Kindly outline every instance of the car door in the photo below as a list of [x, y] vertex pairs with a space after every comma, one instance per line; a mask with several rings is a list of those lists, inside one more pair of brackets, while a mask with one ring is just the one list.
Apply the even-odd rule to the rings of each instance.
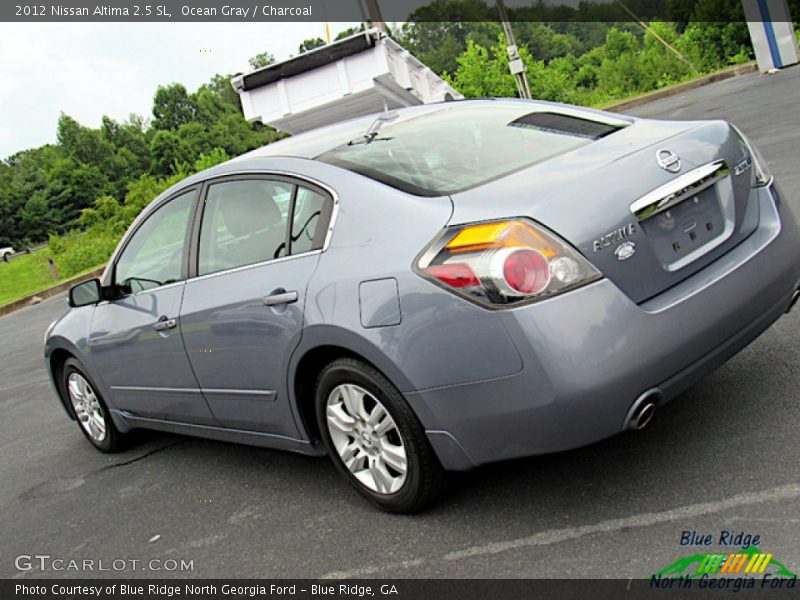
[[116, 258], [112, 269], [113, 287], [121, 293], [117, 299], [100, 302], [94, 310], [88, 343], [90, 354], [100, 376], [110, 389], [113, 407], [138, 417], [204, 424], [216, 424], [208, 406], [201, 394], [183, 345], [179, 312], [184, 292], [188, 258], [188, 243], [199, 189], [195, 187], [177, 194], [162, 204], [137, 226]]
[[333, 206], [333, 197], [322, 189], [287, 178], [264, 176], [239, 176], [212, 181], [206, 185], [193, 266], [196, 276], [187, 282], [181, 313], [184, 340], [189, 359], [214, 416], [225, 427], [291, 436], [298, 434], [287, 400], [286, 375], [290, 355], [299, 342], [302, 330], [305, 290], [319, 259]]

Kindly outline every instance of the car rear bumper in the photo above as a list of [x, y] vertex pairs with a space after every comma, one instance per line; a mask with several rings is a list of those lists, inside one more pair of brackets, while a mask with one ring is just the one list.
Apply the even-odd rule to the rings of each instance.
[[651, 390], [657, 403], [667, 402], [741, 350], [786, 312], [800, 283], [800, 239], [796, 222], [775, 188], [759, 190], [760, 225], [752, 235], [711, 265], [653, 299], [637, 305], [606, 279], [553, 299], [497, 314], [523, 358], [524, 369], [515, 375], [487, 381], [417, 391], [407, 394], [445, 468], [456, 470], [498, 460], [565, 450], [591, 443], [623, 431], [635, 400]]

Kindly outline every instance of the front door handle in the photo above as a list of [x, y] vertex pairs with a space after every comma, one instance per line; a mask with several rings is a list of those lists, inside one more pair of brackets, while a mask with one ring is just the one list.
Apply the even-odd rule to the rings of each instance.
[[266, 306], [274, 306], [293, 303], [298, 300], [298, 291], [283, 291], [273, 293], [263, 298], [263, 301]]
[[157, 331], [164, 331], [175, 328], [177, 325], [177, 319], [170, 319], [164, 316], [159, 319], [152, 327]]

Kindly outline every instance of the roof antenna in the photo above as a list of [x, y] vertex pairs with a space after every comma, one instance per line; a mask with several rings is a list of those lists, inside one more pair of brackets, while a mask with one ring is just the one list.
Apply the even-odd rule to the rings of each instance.
[[361, 143], [368, 144], [376, 138], [383, 125], [399, 117], [399, 113], [396, 111], [389, 111], [387, 107], [385, 112], [379, 114], [362, 137], [350, 141], [347, 145], [353, 145]]

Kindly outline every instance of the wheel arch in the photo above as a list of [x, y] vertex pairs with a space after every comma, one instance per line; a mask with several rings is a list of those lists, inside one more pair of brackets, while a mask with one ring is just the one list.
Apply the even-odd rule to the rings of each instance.
[[52, 384], [63, 407], [70, 419], [75, 420], [75, 414], [70, 404], [67, 400], [61, 381], [64, 367], [67, 360], [71, 358], [79, 360], [74, 352], [63, 347], [58, 347], [53, 349], [48, 358], [48, 365], [51, 377]]
[[300, 346], [294, 353], [289, 376], [289, 388], [298, 427], [313, 443], [320, 439], [314, 404], [316, 384], [319, 374], [325, 366], [340, 358], [352, 358], [363, 362], [380, 372], [386, 378], [402, 393], [413, 390], [413, 386], [392, 360], [367, 340], [353, 333], [337, 328], [323, 327], [304, 335]]

